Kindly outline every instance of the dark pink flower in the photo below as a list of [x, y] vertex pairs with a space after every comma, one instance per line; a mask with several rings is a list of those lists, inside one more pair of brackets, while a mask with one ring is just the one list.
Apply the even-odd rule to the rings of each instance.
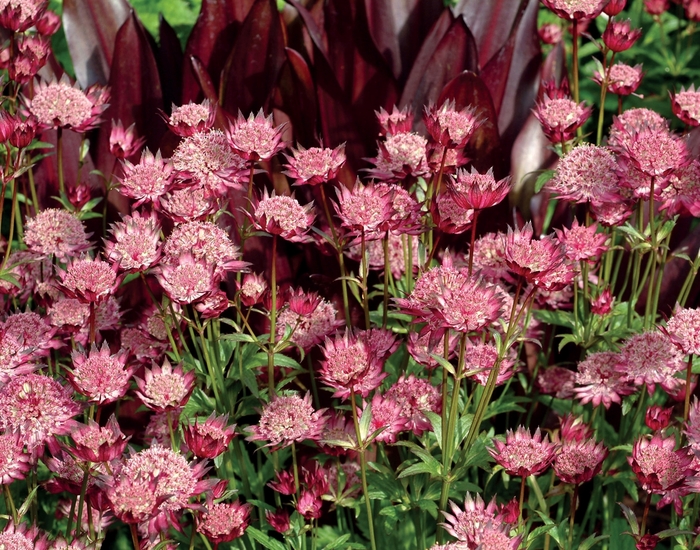
[[14, 32], [24, 32], [34, 25], [42, 16], [46, 9], [48, 4], [47, 0], [2, 0], [0, 3], [0, 26]]
[[73, 364], [73, 368], [67, 372], [67, 376], [74, 388], [90, 402], [100, 405], [117, 401], [123, 397], [129, 388], [129, 382], [134, 370], [132, 365], [126, 368], [127, 354], [124, 350], [112, 355], [107, 344], [103, 343], [100, 349], [93, 345], [89, 352], [74, 350], [71, 356]]
[[558, 275], [558, 271], [564, 264], [566, 257], [566, 250], [564, 246], [558, 243], [552, 235], [545, 236], [539, 239], [534, 239], [532, 225], [528, 222], [522, 229], [514, 230], [510, 227], [504, 242], [503, 257], [508, 267], [514, 274], [539, 287], [549, 289], [553, 286], [562, 288], [571, 282], [574, 274], [567, 269], [561, 277], [557, 277], [558, 281], [550, 282], [548, 276], [553, 274]]
[[299, 499], [296, 505], [297, 512], [307, 519], [317, 519], [321, 517], [321, 510], [323, 502], [320, 497], [313, 492], [308, 490], [303, 490]]
[[641, 35], [641, 29], [632, 29], [631, 23], [630, 19], [618, 21], [611, 17], [601, 38], [608, 49], [614, 52], [622, 52], [631, 48]]
[[247, 439], [254, 441], [267, 441], [267, 446], [280, 447], [286, 447], [295, 442], [301, 442], [308, 439], [313, 440], [319, 440], [325, 420], [325, 409], [316, 411], [313, 407], [309, 392], [303, 398], [296, 394], [284, 396], [277, 396], [269, 403], [263, 407], [260, 420], [257, 426], [249, 426], [248, 431], [252, 434]]
[[670, 0], [644, 0], [644, 7], [645, 11], [651, 15], [657, 16], [660, 15], [669, 9], [670, 5]]
[[197, 526], [197, 532], [201, 533], [217, 546], [223, 542], [229, 542], [243, 536], [250, 522], [250, 516], [251, 504], [242, 504], [238, 501], [231, 503], [214, 503], [208, 504], [206, 511], [198, 517]]
[[593, 266], [595, 262], [607, 249], [608, 234], [597, 232], [598, 227], [596, 223], [589, 226], [581, 225], [575, 220], [570, 228], [555, 229], [558, 241], [566, 247], [566, 257], [574, 262], [586, 261]]
[[217, 106], [211, 104], [209, 100], [205, 99], [202, 103], [190, 103], [180, 106], [173, 105], [170, 116], [165, 115], [164, 118], [172, 132], [181, 137], [187, 137], [197, 133], [205, 132], [213, 127]]
[[505, 443], [493, 438], [493, 448], [489, 448], [489, 452], [499, 465], [503, 467], [507, 473], [513, 476], [525, 477], [532, 475], [538, 475], [546, 470], [551, 464], [557, 451], [558, 446], [550, 441], [546, 434], [543, 438], [538, 427], [533, 436], [526, 428], [521, 426], [515, 432], [508, 430]]
[[673, 407], [665, 408], [658, 405], [652, 405], [647, 410], [645, 416], [645, 423], [649, 429], [655, 432], [662, 430], [670, 424], [671, 417], [673, 413]]
[[139, 152], [145, 143], [145, 138], [137, 136], [135, 123], [133, 123], [126, 129], [124, 129], [121, 120], [117, 121], [112, 120], [112, 128], [109, 139], [110, 151], [115, 157], [122, 160], [131, 157]]
[[167, 357], [161, 366], [154, 363], [151, 369], [145, 369], [143, 379], [135, 377], [138, 388], [136, 394], [147, 407], [158, 412], [170, 411], [184, 406], [195, 387], [196, 375], [193, 370], [185, 372], [181, 363], [173, 368]]
[[680, 92], [675, 93], [671, 92], [672, 108], [673, 112], [681, 121], [690, 126], [696, 126], [700, 125], [700, 90], [696, 91], [693, 84], [687, 90], [682, 87]]
[[591, 313], [598, 315], [606, 315], [612, 311], [612, 307], [615, 299], [609, 288], [605, 288], [596, 298], [591, 298]]
[[608, 455], [608, 451], [602, 443], [596, 443], [595, 439], [591, 438], [580, 441], [569, 440], [564, 442], [557, 452], [554, 460], [553, 467], [557, 476], [562, 482], [577, 485], [589, 481], [600, 472], [604, 460]]
[[424, 121], [428, 132], [433, 141], [449, 149], [464, 148], [467, 144], [478, 127], [482, 124], [482, 120], [478, 117], [474, 108], [467, 107], [460, 110], [456, 109], [454, 100], [448, 100], [439, 107], [435, 105], [425, 108]]
[[606, 0], [542, 0], [543, 4], [552, 11], [559, 17], [563, 19], [582, 21], [595, 19], [601, 12], [606, 3]]
[[340, 169], [346, 163], [345, 147], [343, 143], [334, 149], [319, 147], [313, 147], [306, 149], [299, 145], [297, 150], [292, 149], [292, 156], [286, 155], [287, 161], [285, 174], [296, 181], [292, 185], [319, 185], [336, 178]]
[[485, 174], [481, 174], [472, 167], [471, 172], [464, 170], [458, 170], [455, 179], [448, 179], [448, 188], [455, 202], [464, 209], [480, 210], [494, 206], [502, 201], [510, 193], [511, 182], [509, 177], [496, 181], [493, 175], [493, 169], [489, 169]]
[[627, 0], [610, 0], [606, 5], [603, 10], [605, 14], [611, 17], [615, 16], [625, 9], [626, 4]]
[[570, 399], [574, 394], [574, 385], [575, 373], [567, 368], [554, 365], [540, 370], [536, 382], [538, 390], [545, 395], [550, 395], [560, 399]]
[[587, 106], [583, 103], [578, 104], [569, 98], [552, 99], [546, 96], [538, 103], [534, 113], [535, 117], [540, 121], [543, 132], [550, 142], [555, 143], [561, 143], [569, 141], [575, 136], [577, 129], [581, 127], [589, 117], [593, 109]]
[[183, 428], [183, 435], [188, 448], [193, 454], [199, 458], [207, 458], [212, 459], [225, 452], [234, 436], [236, 424], [228, 425], [228, 414], [221, 416], [217, 416], [213, 412], [203, 423], [199, 423], [195, 420], [193, 424], [188, 423]]
[[411, 131], [413, 124], [414, 116], [410, 104], [399, 110], [395, 104], [392, 109], [391, 113], [387, 112], [382, 106], [379, 111], [374, 111], [380, 126], [380, 130], [383, 135], [391, 135], [403, 132], [407, 132]]
[[283, 495], [287, 495], [287, 496], [295, 494], [297, 489], [295, 483], [293, 471], [280, 471], [275, 474], [275, 481], [270, 481], [267, 485], [275, 491]]
[[71, 437], [74, 443], [74, 447], [70, 448], [70, 452], [78, 458], [87, 462], [99, 463], [104, 462], [110, 462], [122, 456], [129, 438], [123, 434], [115, 416], [111, 415], [105, 426], [101, 427], [95, 422], [89, 419], [88, 424], [77, 424], [71, 432]]
[[538, 28], [538, 35], [540, 39], [544, 44], [553, 45], [557, 44], [562, 41], [563, 35], [563, 31], [560, 25], [553, 23], [546, 23]]
[[278, 532], [283, 534], [287, 532], [290, 528], [290, 519], [289, 514], [285, 509], [281, 509], [274, 512], [267, 510], [265, 512], [265, 517], [268, 523]]
[[35, 23], [35, 27], [38, 33], [46, 37], [51, 36], [57, 32], [61, 25], [61, 20], [57, 13], [47, 9], [40, 18]]

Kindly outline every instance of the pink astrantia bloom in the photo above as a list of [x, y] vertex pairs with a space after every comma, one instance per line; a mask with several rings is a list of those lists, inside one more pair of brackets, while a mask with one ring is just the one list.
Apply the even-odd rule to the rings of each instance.
[[101, 121], [100, 116], [107, 107], [108, 94], [106, 90], [96, 86], [91, 88], [84, 92], [77, 85], [71, 85], [68, 77], [64, 74], [60, 81], [46, 82], [37, 82], [33, 99], [27, 101], [29, 111], [34, 115], [41, 126], [45, 128], [69, 128], [77, 132], [85, 132], [98, 126]]
[[201, 133], [211, 129], [214, 123], [216, 112], [216, 105], [212, 105], [207, 98], [201, 103], [196, 103], [190, 102], [181, 106], [172, 105], [171, 116], [164, 116], [165, 121], [172, 132], [181, 137], [188, 137], [196, 133]]
[[610, 289], [606, 288], [596, 297], [591, 299], [591, 313], [598, 315], [608, 315], [612, 310], [613, 304], [615, 299]]
[[589, 425], [585, 423], [582, 417], [574, 416], [576, 415], [570, 413], [560, 418], [560, 422], [559, 439], [566, 443], [571, 442], [583, 442], [594, 437], [594, 431]]
[[251, 504], [242, 504], [238, 501], [231, 503], [212, 503], [207, 505], [206, 512], [202, 513], [198, 518], [197, 525], [197, 532], [202, 534], [217, 547], [221, 542], [229, 542], [243, 536], [250, 522], [250, 516]]
[[286, 533], [290, 527], [290, 519], [289, 514], [285, 509], [281, 509], [274, 512], [267, 510], [265, 512], [265, 518], [272, 528], [278, 532], [282, 534]]
[[394, 133], [387, 136], [385, 140], [378, 142], [378, 156], [369, 160], [375, 167], [368, 170], [368, 174], [372, 177], [382, 181], [401, 181], [409, 177], [416, 177], [426, 175], [429, 168], [427, 158], [427, 139], [414, 132], [407, 131]]
[[74, 424], [73, 418], [81, 411], [80, 405], [73, 401], [71, 391], [52, 378], [37, 374], [28, 374], [13, 379], [0, 389], [0, 429], [20, 434], [22, 440], [31, 451], [51, 437], [69, 433]]
[[563, 19], [580, 21], [591, 20], [597, 17], [601, 12], [606, 4], [606, 0], [542, 0], [544, 5], [552, 11], [559, 17]]
[[683, 122], [691, 126], [696, 126], [700, 125], [700, 90], [696, 91], [695, 86], [691, 85], [687, 90], [682, 87], [680, 92], [675, 93], [671, 92], [672, 109], [674, 114]]
[[385, 232], [391, 228], [393, 216], [395, 212], [392, 203], [392, 192], [385, 186], [380, 187], [371, 184], [364, 186], [358, 180], [351, 190], [342, 185], [336, 188], [338, 202], [334, 203], [334, 207], [343, 227], [353, 235], [358, 236], [364, 234], [366, 240], [374, 240], [382, 238]]
[[84, 303], [94, 303], [104, 301], [117, 290], [122, 278], [117, 276], [115, 267], [106, 262], [99, 259], [92, 259], [86, 257], [81, 259], [76, 259], [68, 264], [65, 272], [59, 272], [60, 280], [58, 286], [68, 297], [75, 298]]
[[156, 276], [163, 289], [170, 299], [179, 304], [189, 304], [203, 299], [215, 292], [218, 288], [218, 280], [215, 274], [215, 265], [204, 260], [196, 260], [191, 252], [186, 252], [176, 259], [167, 264], [163, 263], [156, 268]]
[[569, 440], [564, 442], [557, 452], [554, 460], [553, 467], [556, 475], [562, 482], [577, 485], [589, 481], [599, 473], [604, 459], [608, 456], [608, 451], [602, 443], [597, 443], [593, 438], [580, 441]]
[[34, 359], [49, 355], [50, 350], [59, 348], [63, 344], [55, 337], [56, 333], [56, 329], [50, 325], [47, 319], [34, 312], [29, 311], [25, 312], [19, 312], [10, 314], [1, 326], [3, 334], [3, 340], [7, 339], [8, 342], [13, 340], [20, 344], [25, 350], [30, 351], [31, 355]]
[[24, 452], [24, 446], [20, 434], [11, 432], [0, 434], [0, 485], [9, 485], [15, 481], [24, 479], [32, 466], [31, 456]]
[[287, 495], [287, 496], [295, 494], [297, 488], [295, 482], [293, 471], [280, 471], [275, 473], [275, 481], [272, 481], [267, 484], [270, 488], [282, 495]]
[[333, 333], [343, 325], [343, 321], [337, 319], [337, 311], [331, 302], [319, 298], [308, 313], [295, 312], [291, 306], [278, 312], [277, 323], [277, 336], [280, 340], [288, 328], [292, 329], [290, 340], [307, 352], [314, 346], [322, 342], [325, 338]]
[[232, 150], [224, 133], [219, 130], [212, 130], [202, 133], [196, 133], [183, 139], [173, 153], [171, 160], [179, 184], [203, 188], [207, 196], [215, 197], [224, 196], [228, 193], [229, 189], [243, 189], [249, 178], [249, 172], [247, 168], [245, 159]]
[[89, 352], [76, 350], [71, 353], [73, 368], [67, 372], [67, 376], [74, 388], [90, 402], [101, 405], [114, 402], [123, 397], [129, 388], [129, 382], [134, 370], [133, 366], [126, 367], [127, 355], [125, 349], [112, 355], [107, 343], [103, 343], [100, 349], [93, 345]]
[[[607, 90], [612, 93], [619, 95], [626, 96], [635, 92], [639, 86], [643, 76], [642, 65], [640, 64], [633, 66], [627, 65], [623, 63], [616, 63], [609, 68], [607, 84]], [[602, 86], [606, 78], [600, 72], [596, 71], [592, 79]]]
[[424, 121], [428, 132], [433, 141], [449, 149], [464, 148], [483, 121], [477, 116], [475, 108], [467, 107], [460, 110], [456, 109], [454, 100], [448, 100], [439, 107], [435, 105], [425, 108]]
[[458, 205], [452, 193], [448, 192], [443, 192], [438, 194], [436, 199], [431, 205], [433, 220], [437, 227], [442, 232], [452, 234], [461, 234], [465, 232], [470, 228], [474, 218], [474, 209], [466, 209]]
[[405, 429], [413, 431], [416, 436], [420, 437], [425, 430], [429, 430], [433, 427], [423, 412], [427, 411], [439, 414], [442, 409], [442, 399], [439, 389], [431, 384], [428, 380], [417, 378], [412, 374], [407, 377], [403, 374], [393, 386], [386, 393], [384, 397], [395, 400], [401, 410], [401, 415], [406, 421]]
[[673, 407], [664, 408], [658, 405], [652, 405], [647, 410], [645, 416], [645, 423], [647, 427], [653, 431], [660, 431], [669, 426], [673, 412]]
[[558, 240], [566, 247], [566, 257], [575, 262], [586, 261], [592, 265], [608, 248], [606, 244], [608, 240], [608, 235], [597, 232], [598, 227], [596, 223], [589, 226], [581, 225], [575, 220], [570, 228], [555, 229]]
[[335, 148], [313, 147], [306, 149], [299, 144], [297, 149], [292, 149], [292, 156], [284, 155], [289, 163], [285, 165], [286, 170], [284, 173], [295, 180], [293, 185], [317, 185], [327, 182], [336, 178], [340, 169], [346, 163], [345, 147], [343, 143]]
[[700, 355], [700, 310], [696, 309], [677, 307], [670, 319], [666, 322], [666, 327], [659, 327], [662, 331], [678, 348], [685, 355], [693, 354]]
[[657, 505], [657, 509], [673, 502], [678, 514], [682, 514], [682, 504], [681, 497], [690, 492], [687, 482], [689, 478], [698, 473], [692, 468], [693, 459], [688, 447], [675, 450], [676, 441], [674, 436], [665, 437], [658, 433], [652, 437], [642, 436], [634, 443], [631, 456], [627, 459], [638, 479], [643, 490], [649, 493], [664, 495]]
[[226, 134], [232, 148], [240, 155], [249, 161], [269, 160], [286, 145], [281, 140], [283, 127], [273, 127], [272, 115], [266, 117], [261, 109], [256, 115], [250, 114], [246, 120], [240, 112], [234, 123], [227, 128]]
[[[408, 332], [407, 350], [413, 359], [423, 367], [430, 370], [437, 368], [440, 365], [432, 355], [444, 356], [444, 345], [443, 341], [437, 341], [431, 342], [430, 333], [420, 334], [416, 332]], [[448, 338], [448, 343], [449, 359], [454, 357], [459, 338], [459, 336], [455, 334], [450, 335], [447, 331], [444, 336]]]
[[188, 423], [183, 428], [183, 434], [187, 447], [193, 454], [199, 458], [205, 458], [212, 459], [225, 452], [229, 445], [235, 434], [235, 424], [228, 426], [228, 414], [221, 416], [217, 416], [213, 413], [203, 422]]
[[583, 361], [578, 364], [578, 371], [575, 376], [577, 387], [575, 391], [579, 400], [584, 404], [590, 402], [596, 407], [602, 403], [607, 410], [613, 402], [621, 404], [621, 397], [633, 393], [636, 389], [627, 379], [626, 374], [616, 369], [621, 357], [619, 353], [608, 351], [604, 351], [591, 354]]
[[48, 2], [45, 0], [0, 0], [0, 26], [14, 32], [24, 32], [34, 25], [41, 19], [45, 12]]
[[46, 534], [40, 531], [36, 525], [29, 526], [25, 523], [21, 523], [17, 526], [11, 521], [9, 521], [2, 532], [0, 532], [0, 547], [9, 550], [48, 550], [49, 546], [48, 538]]
[[[370, 422], [369, 435], [381, 430], [375, 439], [378, 442], [390, 443], [395, 443], [400, 432], [407, 430], [407, 418], [402, 414], [403, 408], [394, 397], [375, 392], [371, 402], [371, 417]], [[358, 408], [358, 416], [361, 420], [363, 414], [369, 414], [367, 407], [363, 410]]]
[[246, 273], [243, 277], [241, 284], [236, 283], [239, 292], [239, 296], [242, 304], [248, 307], [259, 304], [267, 288], [267, 283], [263, 276], [255, 273]]
[[380, 132], [384, 135], [391, 135], [402, 132], [409, 132], [412, 128], [414, 119], [414, 115], [409, 104], [400, 110], [395, 104], [389, 114], [382, 106], [379, 111], [374, 111], [380, 126]]
[[[573, 275], [569, 269], [560, 274], [558, 270], [565, 265], [566, 253], [565, 247], [557, 242], [552, 235], [545, 236], [539, 239], [534, 239], [532, 226], [529, 222], [521, 229], [514, 230], [510, 227], [504, 241], [503, 257], [508, 267], [514, 274], [523, 278], [536, 286], [551, 290], [554, 287], [562, 288], [571, 282]], [[548, 277], [553, 274], [562, 276], [552, 283]]]
[[545, 136], [553, 143], [561, 143], [569, 141], [575, 136], [576, 130], [582, 126], [589, 117], [593, 109], [587, 106], [583, 103], [578, 104], [569, 98], [562, 98], [552, 99], [548, 96], [544, 96], [543, 100], [538, 102], [534, 114], [540, 123]]
[[570, 399], [574, 394], [574, 387], [575, 373], [567, 368], [554, 365], [540, 370], [536, 382], [537, 387], [540, 392], [545, 395], [550, 395], [560, 399]]
[[196, 378], [194, 370], [185, 372], [183, 366], [179, 364], [173, 368], [167, 357], [161, 366], [154, 363], [151, 369], [145, 369], [143, 379], [135, 377], [138, 389], [135, 393], [148, 408], [158, 412], [164, 412], [183, 407], [194, 389]]
[[175, 223], [180, 223], [194, 221], [204, 221], [206, 217], [214, 214], [219, 208], [217, 200], [213, 197], [209, 196], [205, 189], [201, 188], [186, 188], [174, 190], [163, 197], [158, 205], [160, 211]]
[[560, 25], [553, 23], [546, 23], [538, 28], [538, 35], [543, 44], [552, 45], [558, 44], [562, 40], [563, 36], [563, 31]]
[[66, 210], [49, 208], [39, 212], [36, 216], [27, 220], [25, 227], [25, 244], [30, 251], [44, 255], [55, 255], [60, 261], [66, 262], [69, 258], [91, 249], [91, 245], [83, 223], [74, 215]]
[[615, 190], [618, 186], [617, 163], [614, 155], [610, 149], [587, 144], [583, 144], [573, 148], [564, 156], [560, 159], [554, 176], [547, 184], [548, 189], [563, 199], [581, 203], [600, 199]]
[[175, 263], [179, 257], [187, 252], [191, 253], [196, 261], [204, 261], [215, 266], [215, 274], [219, 280], [223, 280], [228, 272], [245, 270], [249, 264], [240, 260], [241, 256], [239, 248], [230, 239], [228, 232], [211, 222], [187, 222], [176, 226], [164, 244], [163, 251], [166, 263]]
[[633, 108], [625, 111], [621, 114], [613, 117], [613, 123], [610, 129], [608, 144], [610, 147], [617, 150], [622, 149], [631, 143], [631, 138], [636, 131], [640, 131], [645, 128], [660, 132], [669, 130], [669, 121], [654, 111], [644, 108]]
[[451, 513], [443, 511], [446, 521], [442, 525], [449, 534], [453, 536], [459, 541], [473, 544], [478, 534], [490, 522], [503, 523], [503, 518], [500, 513], [494, 497], [487, 505], [478, 493], [473, 499], [470, 493], [466, 493], [464, 504], [464, 510], [460, 509], [454, 502], [450, 501]]
[[129, 438], [124, 435], [121, 430], [115, 416], [111, 415], [105, 426], [101, 426], [92, 420], [88, 420], [88, 424], [79, 424], [72, 430], [71, 435], [74, 445], [70, 450], [76, 457], [87, 462], [99, 463], [104, 462], [110, 462], [122, 456]]
[[155, 213], [145, 214], [134, 211], [132, 215], [124, 216], [121, 222], [114, 222], [110, 227], [111, 239], [105, 242], [104, 256], [107, 260], [117, 265], [120, 270], [130, 272], [142, 272], [154, 266], [160, 258], [160, 235], [161, 229]]
[[646, 384], [651, 394], [656, 383], [662, 383], [685, 368], [683, 356], [675, 346], [670, 346], [667, 338], [661, 331], [653, 331], [634, 335], [626, 341], [621, 350], [616, 368], [624, 377], [628, 381], [636, 385]]
[[[485, 386], [498, 357], [498, 350], [492, 343], [473, 343], [467, 346], [465, 354], [465, 363], [463, 369], [463, 373], [476, 381], [480, 385]], [[514, 351], [511, 349], [505, 357], [501, 360], [497, 378], [495, 382], [496, 386], [500, 386], [513, 377], [516, 372], [515, 366], [516, 360]]]
[[493, 173], [493, 169], [489, 169], [485, 174], [481, 174], [472, 167], [471, 172], [464, 170], [458, 170], [455, 179], [448, 179], [448, 188], [455, 202], [464, 209], [480, 210], [494, 206], [502, 201], [510, 191], [511, 184], [509, 176], [496, 182]]
[[511, 429], [507, 431], [505, 443], [497, 439], [492, 440], [494, 446], [489, 448], [489, 452], [499, 465], [503, 467], [509, 475], [523, 477], [534, 475], [538, 475], [546, 470], [552, 462], [559, 446], [551, 442], [546, 434], [543, 438], [538, 427], [533, 436], [526, 428], [520, 426], [514, 433]]
[[667, 211], [667, 215], [671, 217], [677, 214], [684, 215], [690, 215], [694, 217], [700, 217], [700, 184], [700, 161], [694, 159], [690, 164], [672, 173], [668, 180], [668, 186], [661, 191], [661, 199], [663, 202], [659, 208]]
[[307, 242], [311, 239], [307, 235], [315, 218], [313, 202], [303, 206], [292, 196], [271, 194], [271, 197], [265, 189], [261, 198], [253, 200], [251, 212], [245, 211], [247, 215], [256, 229], [275, 235], [279, 235], [286, 240], [294, 242]]
[[111, 154], [121, 160], [131, 157], [139, 152], [145, 143], [145, 137], [138, 137], [136, 133], [136, 126], [134, 122], [126, 129], [124, 129], [121, 120], [117, 121], [112, 120], [112, 127], [109, 142]]
[[125, 160], [123, 166], [123, 175], [120, 179], [120, 192], [124, 195], [135, 200], [134, 208], [150, 201], [158, 206], [160, 199], [169, 191], [172, 184], [172, 176], [173, 168], [171, 162], [163, 160], [159, 150], [155, 155], [145, 149], [138, 164], [133, 164]]
[[610, 19], [602, 36], [603, 42], [608, 49], [613, 52], [621, 52], [630, 49], [634, 43], [638, 40], [642, 33], [640, 29], [632, 29], [632, 25], [630, 20], [620, 20]]
[[334, 339], [326, 338], [323, 349], [325, 360], [321, 361], [322, 366], [319, 374], [321, 381], [336, 390], [332, 396], [347, 399], [353, 392], [366, 398], [370, 392], [378, 387], [387, 374], [382, 372], [383, 362], [364, 340], [356, 335], [351, 337], [347, 332], [344, 336], [336, 335]]
[[285, 447], [297, 442], [301, 442], [305, 440], [318, 440], [321, 435], [325, 421], [325, 409], [316, 411], [311, 402], [311, 397], [308, 392], [303, 398], [296, 394], [275, 396], [270, 403], [264, 405], [258, 425], [249, 427], [248, 431], [252, 434], [247, 438], [254, 441], [267, 441], [267, 446], [280, 447]]

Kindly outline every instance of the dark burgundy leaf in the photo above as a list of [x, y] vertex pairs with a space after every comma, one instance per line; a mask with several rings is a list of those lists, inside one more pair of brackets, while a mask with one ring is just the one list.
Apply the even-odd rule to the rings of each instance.
[[226, 62], [222, 78], [225, 85], [221, 105], [230, 113], [235, 113], [239, 110], [245, 114], [256, 111], [261, 108], [267, 108], [271, 94], [277, 83], [280, 70], [285, 60], [284, 41], [284, 34], [278, 9], [275, 0], [256, 0], [238, 33], [235, 45]]
[[172, 104], [181, 104], [182, 84], [183, 54], [181, 45], [176, 33], [161, 14], [159, 29], [159, 45], [157, 59], [161, 84], [163, 93], [163, 101], [166, 111], [169, 112]]
[[309, 68], [306, 62], [299, 52], [290, 48], [286, 48], [287, 63], [282, 71], [279, 86], [281, 98], [280, 108], [289, 116], [291, 122], [294, 140], [307, 148], [317, 145], [316, 133], [317, 103], [313, 79]]
[[448, 82], [464, 71], [475, 71], [477, 67], [477, 53], [474, 40], [462, 17], [454, 17], [448, 9], [443, 14], [435, 24], [426, 38], [413, 66], [402, 94], [400, 103], [402, 106], [411, 105], [416, 113], [420, 113], [425, 105], [436, 101], [442, 90]]
[[126, 0], [63, 0], [63, 25], [77, 80], [83, 88], [96, 83], [104, 85], [109, 81], [117, 32], [129, 15], [131, 8]]
[[[193, 56], [199, 59], [213, 79], [214, 85], [218, 88], [220, 75], [236, 40], [238, 30], [245, 19], [255, 0], [203, 0], [199, 16], [189, 37], [185, 50], [185, 58], [189, 59]], [[196, 101], [203, 96], [198, 84], [198, 79], [193, 72], [191, 64], [186, 62], [183, 69], [183, 83], [182, 102]]]

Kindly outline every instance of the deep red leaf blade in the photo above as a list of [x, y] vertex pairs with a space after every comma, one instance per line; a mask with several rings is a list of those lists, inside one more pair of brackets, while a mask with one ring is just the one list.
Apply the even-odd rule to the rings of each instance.
[[290, 117], [294, 141], [306, 147], [317, 146], [316, 132], [317, 110], [317, 101], [313, 78], [309, 67], [302, 55], [294, 49], [286, 48], [287, 63], [281, 74], [279, 85], [281, 100], [279, 107]]
[[161, 14], [159, 29], [159, 45], [157, 57], [158, 68], [163, 94], [163, 103], [168, 113], [172, 104], [181, 104], [182, 87], [183, 53], [180, 41], [175, 31]]

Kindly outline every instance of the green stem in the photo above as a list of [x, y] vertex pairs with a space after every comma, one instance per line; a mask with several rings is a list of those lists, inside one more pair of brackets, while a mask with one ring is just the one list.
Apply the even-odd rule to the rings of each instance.
[[300, 494], [299, 476], [298, 469], [297, 457], [295, 443], [293, 440], [291, 447], [291, 449], [293, 464], [293, 469], [295, 488], [296, 498], [298, 502]]
[[57, 130], [57, 168], [59, 187], [59, 193], [62, 198], [66, 195], [65, 188], [63, 166], [63, 128], [59, 127]]
[[571, 506], [569, 522], [568, 547], [570, 550], [574, 550], [573, 543], [573, 538], [575, 521], [576, 505], [577, 507], [578, 486], [574, 486], [574, 488], [571, 497]]
[[12, 200], [10, 222], [9, 233], [7, 243], [7, 248], [6, 248], [2, 264], [2, 269], [4, 269], [6, 265], [12, 250], [12, 243], [14, 235], [16, 210], [17, 210], [17, 181], [13, 179], [12, 183]]
[[473, 271], [473, 261], [476, 232], [478, 215], [481, 211], [475, 209], [474, 211], [471, 230], [470, 246], [469, 250], [468, 271], [468, 275], [471, 276]]
[[311, 354], [307, 352], [306, 357], [307, 365], [314, 402], [314, 404], [317, 409], [320, 408], [320, 400], [318, 392], [317, 383], [316, 383]]
[[579, 95], [579, 81], [578, 44], [579, 36], [578, 22], [575, 18], [572, 23], [572, 42], [573, 46], [572, 55], [573, 90], [573, 96], [574, 100], [577, 104], [580, 102]]
[[4, 484], [3, 487], [6, 505], [10, 510], [12, 518], [14, 524], [17, 525], [19, 519], [17, 513], [13, 498], [8, 484]]
[[362, 486], [366, 508], [371, 547], [372, 550], [377, 550], [374, 530], [374, 526], [371, 502], [369, 496], [367, 477], [366, 451], [360, 428], [357, 413], [357, 408], [355, 400], [355, 392], [351, 386], [351, 407], [354, 426], [359, 448]]
[[607, 56], [608, 50], [606, 46], [603, 52], [603, 80], [601, 84], [600, 103], [598, 123], [596, 141], [596, 145], [600, 145], [602, 140], [602, 134], [605, 109], [605, 102], [609, 81], [610, 71], [613, 64], [616, 52], [613, 52], [608, 66], [607, 61]]
[[391, 269], [389, 255], [389, 234], [387, 231], [383, 238], [384, 269], [383, 299], [383, 307], [382, 328], [386, 329], [388, 316], [389, 292], [388, 288], [389, 286], [389, 275]]
[[691, 389], [692, 367], [692, 363], [693, 353], [689, 354], [686, 371], [686, 381], [684, 401], [684, 410], [683, 419], [684, 423], [687, 423], [689, 415], [690, 401]]
[[366, 242], [364, 227], [361, 232], [361, 259], [362, 281], [362, 297], [364, 314], [365, 324], [365, 329], [369, 331], [371, 327], [370, 322], [370, 316], [368, 298], [369, 288], [368, 290], [369, 262], [367, 257]]
[[271, 300], [270, 323], [270, 330], [268, 354], [268, 383], [269, 397], [272, 398], [275, 394], [274, 369], [274, 352], [276, 336], [277, 302], [277, 278], [276, 267], [277, 245], [278, 236], [273, 233], [271, 269]]
[[76, 532], [76, 538], [78, 537], [82, 529], [82, 517], [89, 476], [89, 469], [91, 465], [90, 463], [87, 463], [85, 472], [84, 473], [81, 486], [81, 490], [77, 505], [78, 508], [75, 534]]
[[344, 261], [344, 257], [335, 226], [326, 195], [324, 184], [319, 185], [320, 191], [321, 199], [326, 217], [328, 221], [334, 243], [338, 253], [338, 259], [341, 277], [341, 286], [346, 326], [350, 328], [351, 324], [348, 291], [346, 276], [347, 277]]

